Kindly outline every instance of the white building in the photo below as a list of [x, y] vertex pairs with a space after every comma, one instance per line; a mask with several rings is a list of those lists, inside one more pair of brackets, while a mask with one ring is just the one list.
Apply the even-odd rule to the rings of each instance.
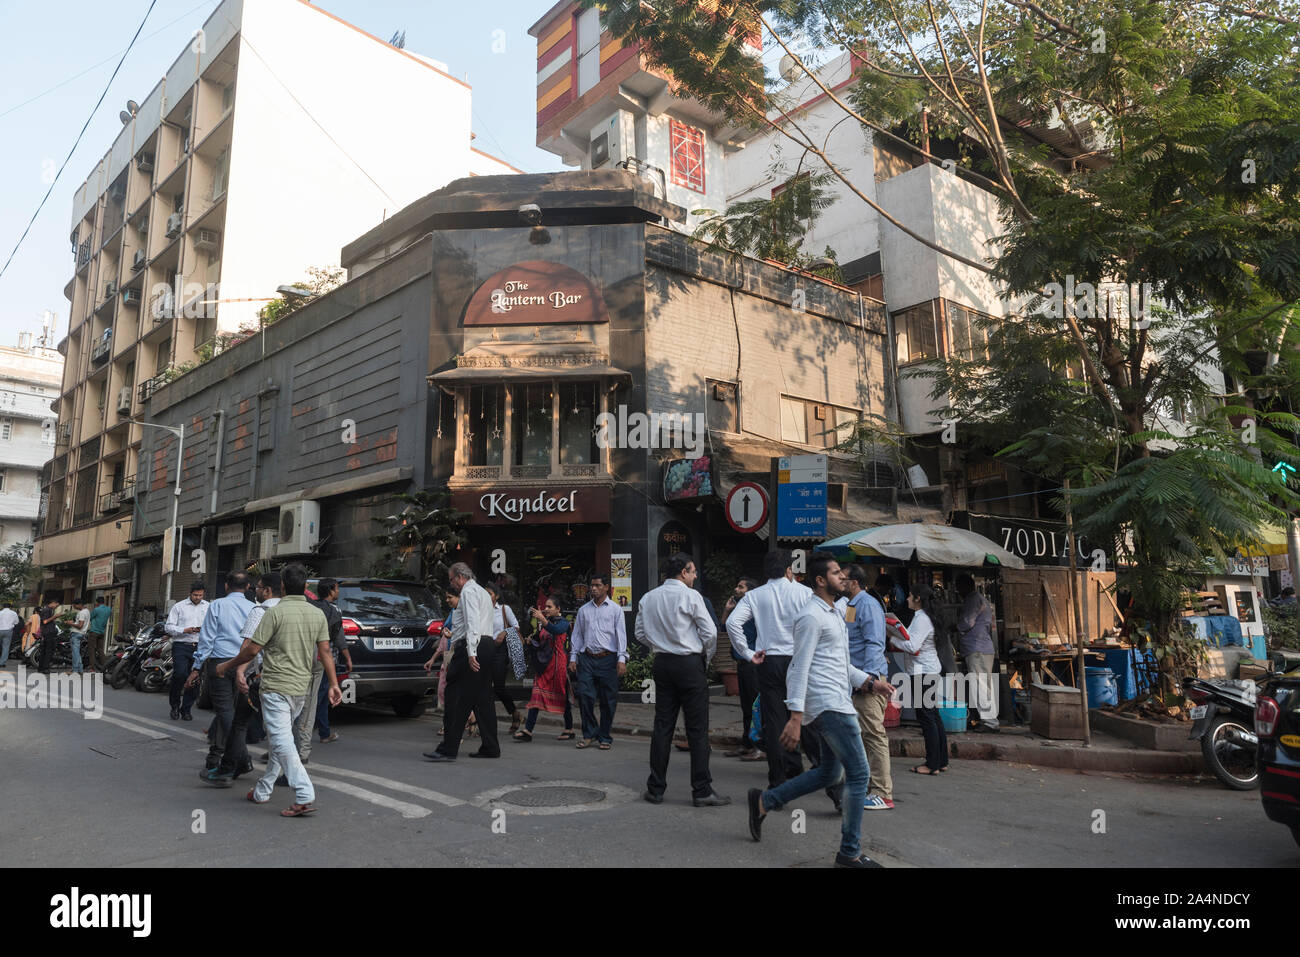
[[58, 348], [67, 359], [61, 391], [53, 406], [58, 418], [56, 456], [51, 469], [48, 512], [36, 559], [69, 579], [83, 573], [88, 558], [124, 554], [134, 493], [142, 428], [130, 422], [154, 388], [220, 347], [219, 335], [256, 327], [258, 310], [277, 295], [277, 287], [305, 279], [307, 268], [337, 265], [340, 247], [432, 189], [462, 176], [516, 171], [471, 146], [471, 89], [438, 62], [393, 46], [302, 0], [223, 0], [140, 104], [131, 103], [122, 131], [76, 193], [72, 213], [73, 276], [64, 291], [70, 301], [70, 332]]
[[48, 405], [58, 393], [62, 377], [63, 358], [53, 349], [33, 341], [30, 333], [20, 333], [18, 347], [0, 346], [0, 552], [15, 544], [31, 543], [35, 537], [41, 501], [40, 470], [55, 453], [55, 418]]

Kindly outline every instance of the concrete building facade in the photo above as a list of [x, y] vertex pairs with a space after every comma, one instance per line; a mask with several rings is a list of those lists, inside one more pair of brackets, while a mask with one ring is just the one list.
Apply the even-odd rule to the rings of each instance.
[[55, 418], [49, 406], [61, 386], [63, 358], [53, 349], [34, 339], [30, 333], [21, 333], [17, 347], [0, 346], [0, 552], [16, 544], [29, 545], [34, 541], [42, 507], [41, 471], [55, 453]]
[[258, 327], [257, 315], [282, 284], [300, 282], [309, 268], [336, 266], [339, 246], [440, 183], [462, 176], [512, 169], [471, 146], [471, 89], [437, 61], [391, 46], [302, 0], [223, 0], [146, 98], [130, 107], [121, 133], [75, 195], [72, 217], [73, 276], [64, 291], [70, 302], [70, 330], [58, 349], [67, 358], [61, 392], [50, 407], [57, 417], [56, 447], [37, 559], [66, 578], [85, 576], [88, 560], [118, 558], [110, 587], [121, 587], [138, 477], [148, 471], [138, 452], [145, 430], [134, 424], [156, 388]]

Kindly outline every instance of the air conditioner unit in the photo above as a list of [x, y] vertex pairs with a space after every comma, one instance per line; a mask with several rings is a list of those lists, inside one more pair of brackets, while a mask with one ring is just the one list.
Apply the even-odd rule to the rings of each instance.
[[154, 165], [154, 154], [150, 153], [141, 153], [136, 160], [137, 169], [143, 172], [152, 172]]
[[139, 306], [141, 299], [141, 293], [139, 289], [130, 288], [123, 291], [122, 296], [123, 305], [134, 306]]
[[276, 549], [276, 532], [272, 529], [253, 531], [250, 535], [247, 559], [254, 561], [266, 561], [274, 557]]
[[302, 500], [287, 505], [281, 506], [275, 552], [277, 556], [309, 554], [320, 542], [320, 509], [318, 501]]
[[146, 264], [147, 258], [146, 254], [144, 250], [138, 250], [133, 254], [132, 265], [133, 270], [139, 270]]
[[180, 233], [182, 226], [183, 213], [177, 212], [170, 215], [167, 220], [165, 233], [168, 238], [172, 238]]
[[132, 394], [133, 390], [131, 386], [125, 386], [119, 390], [117, 402], [117, 410], [119, 414], [129, 415], [132, 405]]
[[118, 289], [116, 282], [110, 281], [105, 283], [104, 299], [112, 299], [117, 293]]
[[215, 230], [207, 229], [199, 229], [195, 237], [194, 246], [196, 250], [207, 250], [214, 251], [218, 248], [220, 241], [220, 232]]
[[148, 233], [149, 221], [147, 217], [140, 220], [135, 226], [137, 233], [142, 237], [147, 237]]
[[616, 166], [635, 155], [635, 117], [628, 110], [618, 110], [610, 117], [591, 131], [590, 139], [591, 143], [589, 156], [591, 169]]

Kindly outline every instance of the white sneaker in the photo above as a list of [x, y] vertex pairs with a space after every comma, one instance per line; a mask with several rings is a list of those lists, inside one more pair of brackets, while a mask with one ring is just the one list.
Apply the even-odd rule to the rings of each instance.
[[864, 806], [864, 810], [880, 810], [893, 809], [894, 805], [892, 801], [885, 799], [878, 795], [870, 795], [865, 799]]

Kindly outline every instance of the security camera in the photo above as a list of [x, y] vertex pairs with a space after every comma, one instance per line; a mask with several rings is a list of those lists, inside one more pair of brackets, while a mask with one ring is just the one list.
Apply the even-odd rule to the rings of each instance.
[[524, 223], [533, 226], [540, 225], [542, 220], [542, 209], [536, 204], [525, 204], [518, 207], [518, 212]]

